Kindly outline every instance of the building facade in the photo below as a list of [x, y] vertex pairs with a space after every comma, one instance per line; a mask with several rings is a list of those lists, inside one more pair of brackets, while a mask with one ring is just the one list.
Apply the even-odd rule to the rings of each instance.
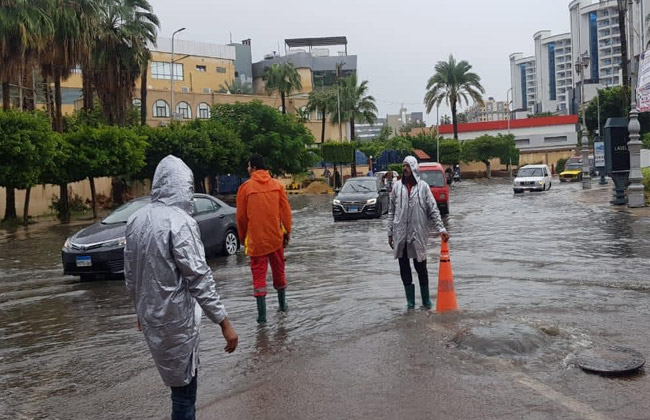
[[369, 141], [375, 139], [379, 137], [383, 129], [387, 126], [387, 122], [385, 118], [377, 118], [374, 124], [360, 123], [355, 124], [355, 136], [357, 140], [364, 141]]
[[524, 111], [528, 113], [535, 113], [537, 100], [537, 95], [536, 60], [534, 56], [530, 56], [524, 57], [522, 53], [515, 53], [510, 55], [510, 63], [512, 94], [512, 111]]
[[573, 73], [571, 35], [567, 33], [553, 36], [550, 31], [540, 31], [534, 35], [536, 66], [536, 84], [537, 100], [536, 113], [545, 112], [552, 112], [558, 114], [567, 114], [570, 107], [570, 97], [567, 92], [567, 88], [573, 86]]
[[497, 101], [492, 97], [490, 97], [486, 100], [484, 100], [483, 104], [475, 104], [469, 107], [465, 112], [468, 122], [474, 122], [497, 121], [507, 119], [507, 105], [505, 101]]

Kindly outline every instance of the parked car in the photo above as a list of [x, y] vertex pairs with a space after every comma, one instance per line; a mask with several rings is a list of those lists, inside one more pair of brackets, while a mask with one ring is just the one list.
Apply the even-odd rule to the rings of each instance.
[[577, 182], [582, 181], [583, 176], [582, 163], [580, 162], [572, 162], [566, 164], [564, 170], [559, 174], [559, 178], [560, 182]]
[[332, 211], [335, 222], [343, 219], [362, 218], [378, 218], [382, 215], [388, 212], [389, 204], [389, 195], [386, 188], [374, 177], [357, 177], [348, 179], [332, 203]]
[[546, 165], [541, 164], [539, 165], [527, 165], [520, 168], [513, 182], [513, 187], [514, 193], [522, 193], [527, 190], [530, 191], [545, 191], [551, 188], [552, 184], [552, 178], [550, 168]]
[[439, 208], [441, 215], [447, 215], [449, 212], [449, 193], [450, 191], [445, 171], [442, 165], [438, 163], [419, 163], [419, 172], [423, 181], [427, 182], [433, 194]]
[[[142, 197], [131, 201], [121, 206], [101, 221], [85, 228], [76, 233], [67, 239], [62, 250], [62, 258], [64, 274], [80, 276], [84, 279], [100, 275], [122, 275], [124, 270], [124, 261], [123, 254], [126, 241], [125, 237], [126, 223], [129, 217], [138, 210], [150, 202], [150, 197]], [[240, 246], [237, 233], [235, 215], [236, 209], [218, 199], [204, 194], [194, 194], [195, 211], [193, 216], [198, 223], [206, 255], [219, 252], [226, 255], [232, 255], [236, 253]]]

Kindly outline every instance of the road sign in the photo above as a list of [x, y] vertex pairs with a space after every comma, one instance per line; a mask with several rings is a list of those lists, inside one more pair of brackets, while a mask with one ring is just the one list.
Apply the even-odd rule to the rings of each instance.
[[594, 151], [595, 167], [605, 167], [605, 144], [606, 143], [598, 141], [600, 142], [594, 142]]

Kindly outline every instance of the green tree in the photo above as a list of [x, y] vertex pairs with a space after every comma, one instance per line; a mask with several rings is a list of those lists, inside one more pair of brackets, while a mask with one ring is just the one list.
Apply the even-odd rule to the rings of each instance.
[[440, 143], [440, 163], [448, 165], [456, 164], [461, 161], [462, 153], [462, 149], [461, 144], [459, 141], [452, 139], [445, 139], [441, 138]]
[[321, 143], [325, 143], [325, 135], [326, 123], [328, 114], [332, 113], [336, 108], [336, 93], [333, 89], [329, 88], [327, 89], [320, 89], [310, 92], [307, 106], [307, 110], [311, 112], [319, 112], [321, 116]]
[[[295, 115], [278, 113], [274, 108], [264, 105], [259, 100], [247, 103], [225, 104], [217, 105], [212, 108], [211, 119], [237, 132], [244, 145], [247, 159], [251, 153], [258, 153], [265, 157], [267, 165], [272, 173], [277, 174], [303, 172], [314, 163], [314, 154], [309, 152], [309, 148], [314, 142], [313, 136], [306, 126], [297, 119]], [[240, 169], [245, 171], [245, 166]]]
[[450, 116], [448, 115], [443, 115], [440, 120], [440, 124], [446, 125], [447, 124], [452, 124], [452, 120]]
[[513, 144], [515, 139], [511, 136], [496, 136], [484, 135], [475, 139], [464, 142], [462, 148], [462, 160], [466, 162], [479, 161], [485, 164], [487, 177], [491, 178], [491, 159], [514, 156], [510, 147], [511, 139]]
[[65, 134], [66, 141], [74, 148], [77, 162], [80, 167], [84, 168], [84, 175], [88, 178], [91, 190], [93, 217], [97, 218], [95, 178], [101, 177], [132, 176], [142, 169], [145, 164], [145, 151], [147, 144], [145, 137], [137, 134], [131, 129], [112, 126], [106, 126], [95, 128], [86, 126]]
[[428, 114], [435, 107], [444, 102], [450, 106], [452, 115], [452, 122], [454, 130], [454, 138], [458, 140], [458, 129], [457, 108], [463, 101], [468, 105], [472, 99], [475, 103], [483, 104], [482, 95], [485, 91], [480, 82], [480, 77], [475, 73], [471, 71], [472, 67], [467, 61], [463, 61], [457, 62], [453, 55], [450, 55], [449, 60], [438, 62], [435, 67], [435, 73], [428, 81], [426, 88], [427, 90], [424, 101]]
[[299, 91], [302, 89], [301, 78], [299, 74], [292, 63], [286, 63], [280, 64], [276, 63], [264, 69], [264, 78], [266, 82], [266, 89], [268, 94], [270, 95], [274, 92], [278, 92], [281, 98], [282, 108], [282, 113], [286, 115], [286, 103], [285, 105], [286, 96], [288, 96], [294, 91]]
[[243, 83], [238, 79], [234, 79], [233, 81], [224, 83], [220, 86], [219, 93], [236, 94], [252, 95], [254, 92], [252, 85], [249, 82]]
[[[40, 181], [42, 173], [51, 165], [55, 150], [55, 143], [49, 121], [43, 113], [37, 112], [20, 112], [12, 110], [0, 112], [0, 185], [12, 190], [17, 189], [27, 189], [23, 217], [23, 222], [27, 224], [28, 217], [30, 189]], [[15, 207], [15, 198], [7, 194], [6, 206], [4, 220], [11, 220], [17, 217]]]
[[355, 125], [356, 121], [360, 123], [374, 124], [377, 118], [376, 114], [378, 110], [375, 104], [375, 100], [373, 96], [368, 94], [368, 81], [358, 82], [357, 74], [353, 74], [342, 80], [341, 87], [341, 97], [342, 119], [350, 123], [350, 128], [351, 140], [356, 140]]
[[[586, 108], [585, 115], [587, 130], [594, 135], [598, 128], [598, 110], [600, 107], [600, 112], [601, 136], [604, 135], [604, 128], [609, 117], [622, 117], [626, 118], [629, 114], [630, 104], [628, 100], [629, 93], [624, 86], [617, 86], [615, 87], [610, 87], [598, 90], [598, 94], [597, 98], [592, 99]], [[641, 133], [646, 133], [650, 131], [650, 113], [642, 113], [638, 115], [641, 126]]]

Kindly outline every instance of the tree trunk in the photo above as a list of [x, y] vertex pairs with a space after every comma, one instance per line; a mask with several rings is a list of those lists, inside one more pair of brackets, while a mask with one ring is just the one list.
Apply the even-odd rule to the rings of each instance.
[[195, 192], [198, 193], [205, 193], [205, 186], [204, 179], [202, 179], [199, 177], [195, 177], [194, 188], [195, 186]]
[[93, 110], [94, 106], [94, 98], [92, 80], [92, 76], [89, 69], [86, 68], [82, 70], [83, 92], [83, 108], [86, 113]]
[[63, 131], [62, 115], [62, 111], [61, 106], [62, 106], [61, 85], [61, 80], [60, 71], [57, 69], [54, 76], [55, 90], [55, 131], [62, 133]]
[[124, 199], [125, 185], [123, 181], [117, 177], [112, 177], [112, 191], [113, 207], [116, 207], [124, 203]]
[[488, 179], [491, 178], [491, 162], [488, 160], [483, 162], [486, 166], [486, 175]]
[[452, 100], [451, 103], [452, 120], [454, 135], [454, 139], [458, 141], [458, 128], [457, 113], [456, 102]]
[[91, 199], [92, 205], [93, 219], [97, 219], [98, 215], [97, 214], [96, 193], [96, 186], [93, 177], [88, 177], [89, 180], [91, 192]]
[[325, 141], [326, 120], [326, 111], [325, 107], [322, 111], [323, 115], [322, 121], [321, 138], [321, 143], [324, 143]]
[[6, 111], [9, 109], [10, 105], [10, 85], [8, 81], [3, 81], [2, 84], [2, 92], [3, 110]]
[[45, 91], [46, 111], [52, 123], [52, 127], [54, 127], [54, 122], [53, 124], [54, 118], [52, 96], [51, 87], [50, 87], [48, 78], [46, 76], [44, 77]]
[[15, 198], [15, 189], [10, 187], [6, 187], [6, 207], [5, 212], [4, 221], [13, 220], [17, 217], [15, 205], [16, 205]]
[[70, 221], [69, 201], [67, 184], [60, 184], [60, 205], [59, 218], [62, 223], [69, 223]]
[[[622, 76], [623, 80], [622, 81], [623, 85], [627, 88], [625, 91], [626, 99], [628, 94], [627, 90], [629, 89], [630, 85], [629, 72], [629, 60], [627, 47], [626, 24], [626, 11], [627, 7], [623, 7], [619, 6], [618, 9], [619, 27], [621, 46], [621, 57], [622, 59], [621, 64]], [[629, 103], [628, 99], [625, 103]], [[584, 103], [584, 97], [583, 100]]]
[[286, 114], [285, 97], [285, 96], [284, 92], [280, 92], [282, 107], [282, 114]]
[[142, 126], [146, 125], [147, 115], [147, 85], [148, 67], [148, 63], [145, 63], [144, 68], [142, 72], [141, 79], [141, 97], [140, 122]]
[[29, 222], [29, 208], [31, 191], [31, 187], [26, 188], [26, 194], [24, 203], [23, 216], [23, 224], [24, 226], [28, 226]]

